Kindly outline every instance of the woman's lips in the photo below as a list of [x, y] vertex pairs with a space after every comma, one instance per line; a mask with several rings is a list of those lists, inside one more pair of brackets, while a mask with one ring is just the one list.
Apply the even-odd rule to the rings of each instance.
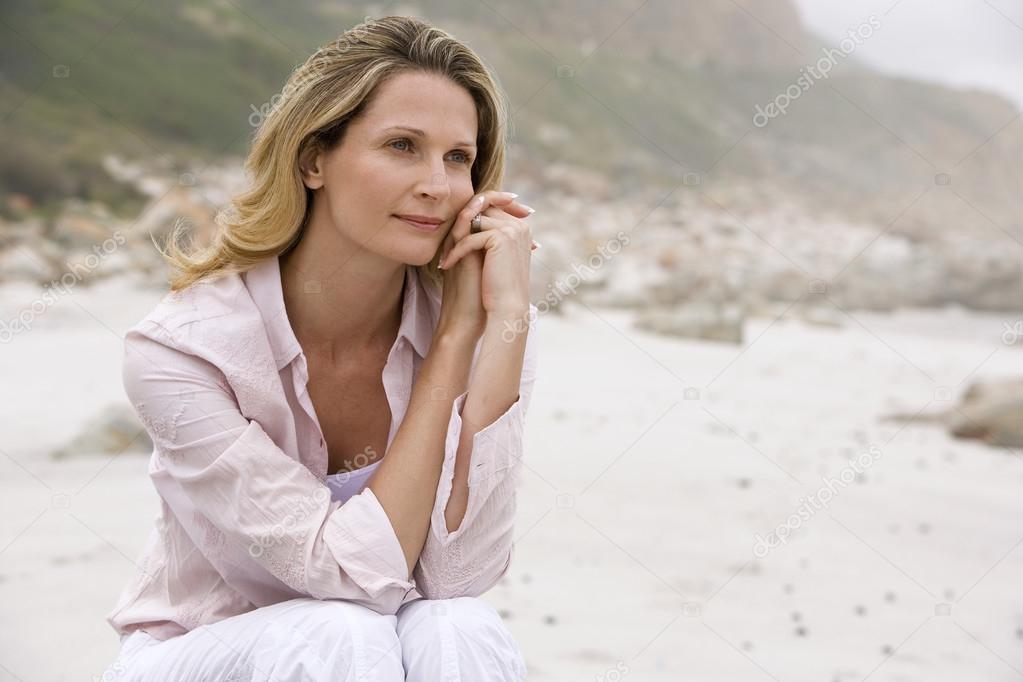
[[395, 216], [400, 220], [418, 230], [426, 232], [434, 232], [438, 230], [441, 224], [440, 222], [436, 224], [419, 222], [399, 216]]

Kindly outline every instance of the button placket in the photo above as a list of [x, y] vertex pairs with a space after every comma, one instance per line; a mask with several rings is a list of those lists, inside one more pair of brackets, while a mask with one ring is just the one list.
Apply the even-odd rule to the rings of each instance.
[[296, 396], [306, 415], [315, 428], [319, 439], [318, 468], [325, 476], [329, 465], [323, 432], [315, 412], [315, 408], [311, 401], [307, 388], [308, 380], [308, 366], [304, 353], [300, 352], [292, 364], [293, 385]]

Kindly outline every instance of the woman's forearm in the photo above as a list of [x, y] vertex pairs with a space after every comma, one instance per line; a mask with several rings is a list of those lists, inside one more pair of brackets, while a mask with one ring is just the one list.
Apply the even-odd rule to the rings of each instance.
[[479, 355], [461, 414], [462, 424], [454, 469], [452, 488], [445, 511], [445, 519], [448, 532], [454, 532], [460, 525], [468, 506], [470, 462], [474, 435], [505, 413], [518, 398], [528, 329], [528, 312], [522, 315], [509, 314], [488, 316]]
[[437, 332], [413, 387], [408, 408], [388, 452], [366, 485], [375, 494], [390, 520], [406, 558], [410, 576], [424, 546], [429, 528], [445, 450], [445, 442], [454, 398], [465, 391], [477, 339], [470, 334]]

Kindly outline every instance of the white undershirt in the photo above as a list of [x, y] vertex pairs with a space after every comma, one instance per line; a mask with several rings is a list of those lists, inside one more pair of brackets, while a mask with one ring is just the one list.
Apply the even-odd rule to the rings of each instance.
[[352, 471], [340, 472], [326, 477], [326, 483], [331, 490], [332, 500], [340, 500], [342, 504], [354, 495], [362, 491], [366, 481], [380, 463], [382, 458], [371, 464]]

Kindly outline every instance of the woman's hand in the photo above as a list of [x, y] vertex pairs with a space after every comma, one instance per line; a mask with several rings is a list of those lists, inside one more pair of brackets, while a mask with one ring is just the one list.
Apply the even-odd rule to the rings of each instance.
[[[522, 316], [529, 312], [530, 257], [533, 243], [530, 228], [523, 219], [533, 212], [521, 203], [512, 201], [509, 194], [501, 192], [487, 192], [468, 203], [452, 230], [454, 244], [446, 253], [440, 264], [443, 269], [453, 273], [469, 261], [473, 274], [479, 274], [482, 323], [485, 324], [486, 316]], [[477, 213], [481, 214], [481, 232], [469, 235], [469, 222]]]
[[[530, 215], [531, 209], [516, 201], [511, 193], [492, 190], [478, 194], [465, 205], [442, 244], [443, 288], [441, 312], [438, 330], [468, 333], [476, 340], [482, 334], [488, 315], [496, 311], [511, 310], [516, 297], [507, 295], [501, 288], [507, 286], [509, 261], [504, 251], [488, 266], [485, 259], [485, 246], [460, 251], [458, 259], [451, 256], [457, 245], [471, 237], [476, 238], [486, 235], [496, 215], [510, 220]], [[531, 241], [527, 231], [525, 246], [525, 310], [528, 310], [528, 259]], [[481, 220], [484, 231], [470, 236], [470, 222], [477, 213], [483, 213]]]

